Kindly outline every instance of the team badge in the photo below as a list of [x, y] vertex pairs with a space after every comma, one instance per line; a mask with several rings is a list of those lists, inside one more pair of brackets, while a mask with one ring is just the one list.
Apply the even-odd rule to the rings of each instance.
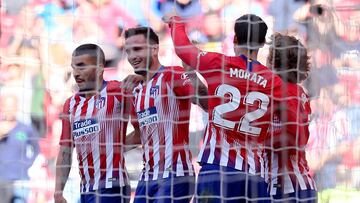
[[155, 87], [151, 87], [150, 92], [150, 97], [155, 99], [159, 94], [159, 86], [153, 86]]
[[104, 97], [100, 97], [100, 98], [96, 100], [96, 104], [95, 105], [97, 109], [100, 109], [105, 106], [106, 100], [106, 98]]

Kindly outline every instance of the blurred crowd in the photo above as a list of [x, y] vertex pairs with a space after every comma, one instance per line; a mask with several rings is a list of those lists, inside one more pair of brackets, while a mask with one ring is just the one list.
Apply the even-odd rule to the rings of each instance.
[[[360, 147], [360, 98], [360, 2], [356, 0], [238, 0], [53, 0], [2, 0], [0, 14], [1, 20], [0, 57], [0, 186], [8, 185], [20, 192], [14, 198], [25, 199], [31, 202], [51, 202], [53, 195], [55, 164], [61, 127], [59, 116], [64, 100], [77, 89], [71, 74], [70, 54], [77, 45], [90, 42], [102, 46], [106, 56], [106, 66], [105, 78], [121, 80], [133, 71], [127, 62], [123, 46], [123, 31], [130, 27], [141, 26], [151, 26], [160, 36], [160, 62], [165, 65], [180, 65], [181, 61], [175, 56], [168, 30], [161, 18], [167, 11], [175, 9], [178, 14], [189, 19], [189, 36], [202, 48], [209, 51], [219, 51], [232, 55], [233, 23], [238, 17], [247, 13], [253, 13], [263, 18], [270, 27], [269, 37], [274, 31], [294, 35], [302, 40], [310, 51], [312, 69], [310, 77], [304, 84], [312, 98], [312, 110], [311, 133], [308, 151], [310, 168], [317, 181], [320, 202], [328, 202], [346, 196], [347, 200], [360, 197]], [[190, 128], [195, 156], [205, 127], [207, 117], [203, 111], [193, 106]], [[140, 162], [129, 162], [128, 169], [132, 178], [137, 181], [137, 171], [141, 166]], [[265, 62], [267, 52], [265, 47], [260, 53], [260, 62]], [[21, 175], [13, 176], [16, 167]], [[72, 191], [75, 199], [78, 193]], [[75, 172], [74, 179], [79, 176]], [[134, 157], [139, 154], [130, 154]]]

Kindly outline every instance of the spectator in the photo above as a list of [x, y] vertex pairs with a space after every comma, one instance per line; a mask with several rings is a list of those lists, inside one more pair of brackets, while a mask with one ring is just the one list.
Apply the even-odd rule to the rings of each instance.
[[33, 163], [39, 152], [38, 135], [36, 131], [31, 127], [21, 122], [16, 119], [16, 111], [18, 104], [17, 99], [15, 95], [0, 95], [0, 102], [0, 146], [0, 203], [7, 203], [16, 200], [22, 200], [22, 202], [26, 202], [30, 188], [22, 186], [20, 187], [15, 183], [19, 180], [29, 180], [28, 170]]

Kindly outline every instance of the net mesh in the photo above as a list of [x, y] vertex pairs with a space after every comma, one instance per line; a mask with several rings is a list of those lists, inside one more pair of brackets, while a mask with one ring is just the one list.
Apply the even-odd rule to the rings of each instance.
[[[187, 33], [191, 41], [204, 51], [222, 53], [230, 56], [234, 56], [234, 23], [237, 18], [246, 13], [253, 13], [261, 17], [269, 27], [265, 40], [270, 43], [270, 36], [276, 32], [295, 36], [307, 47], [311, 69], [309, 76], [302, 84], [310, 96], [312, 112], [309, 128], [310, 136], [305, 149], [309, 172], [316, 182], [318, 202], [357, 202], [360, 196], [360, 153], [358, 145], [360, 144], [360, 55], [360, 33], [360, 4], [356, 0], [336, 1], [318, 1], [310, 3], [306, 1], [250, 0], [217, 1], [209, 0], [176, 1], [138, 0], [91, 0], [87, 1], [63, 0], [39, 0], [21, 1], [1, 0], [0, 75], [0, 198], [7, 202], [16, 198], [31, 202], [52, 202], [54, 198], [56, 176], [55, 172], [62, 126], [61, 119], [63, 105], [66, 99], [73, 95], [77, 88], [72, 72], [71, 63], [72, 51], [79, 45], [85, 43], [96, 43], [104, 50], [106, 61], [104, 75], [105, 80], [122, 80], [134, 71], [127, 59], [125, 48], [124, 29], [139, 26], [151, 26], [158, 35], [160, 40], [158, 56], [161, 64], [168, 66], [182, 65], [182, 61], [176, 56], [168, 27], [160, 18], [174, 7], [178, 14], [188, 19], [187, 24]], [[204, 132], [208, 124], [208, 114], [197, 105], [192, 105], [189, 124], [189, 146], [192, 156], [192, 162], [196, 176], [201, 167], [197, 162], [197, 156], [206, 139]], [[143, 166], [143, 153], [140, 147], [125, 153], [126, 167], [129, 175], [131, 190], [131, 202], [135, 196], [135, 192]], [[74, 150], [70, 174], [63, 193], [68, 202], [78, 202], [80, 198], [80, 188], [79, 163]], [[259, 51], [258, 61], [266, 66], [270, 44], [266, 43]], [[199, 70], [197, 75], [204, 83], [206, 79]], [[127, 130], [128, 134], [134, 129], [130, 124]], [[221, 192], [220, 199], [225, 200], [225, 194]], [[226, 84], [224, 77], [216, 78]]]

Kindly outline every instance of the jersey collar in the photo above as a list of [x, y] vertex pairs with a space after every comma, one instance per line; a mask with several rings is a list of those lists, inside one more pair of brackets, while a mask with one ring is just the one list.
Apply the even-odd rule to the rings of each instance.
[[247, 62], [247, 70], [251, 72], [253, 71], [253, 64], [261, 64], [256, 60], [248, 59], [245, 55], [241, 54], [240, 57]]

